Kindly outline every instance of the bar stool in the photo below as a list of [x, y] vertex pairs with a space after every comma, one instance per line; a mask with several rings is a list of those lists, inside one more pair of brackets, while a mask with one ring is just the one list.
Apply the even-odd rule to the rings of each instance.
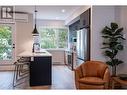
[[21, 84], [25, 82], [26, 81], [20, 81], [28, 77], [29, 75], [29, 68], [30, 58], [28, 57], [22, 57], [15, 62], [14, 63], [15, 66], [13, 80], [13, 88], [16, 87], [16, 86]]

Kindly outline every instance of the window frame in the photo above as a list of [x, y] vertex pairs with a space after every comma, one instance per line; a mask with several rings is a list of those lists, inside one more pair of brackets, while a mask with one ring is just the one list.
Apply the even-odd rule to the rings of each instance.
[[[41, 34], [40, 31], [40, 29], [46, 28], [45, 29], [47, 28], [52, 29], [52, 28], [55, 29], [66, 29], [67, 31], [67, 37], [66, 46], [63, 48], [59, 48], [59, 32], [57, 30], [55, 34], [57, 38], [56, 44], [56, 48], [45, 48], [41, 47], [42, 49], [51, 50], [63, 50], [67, 48], [68, 47], [68, 43], [69, 39], [68, 40], [69, 32], [69, 28], [67, 27], [55, 27], [45, 26], [47, 27], [40, 26], [39, 29], [39, 34]], [[41, 38], [42, 40], [41, 36], [42, 35], [39, 35], [40, 43], [41, 45]]]

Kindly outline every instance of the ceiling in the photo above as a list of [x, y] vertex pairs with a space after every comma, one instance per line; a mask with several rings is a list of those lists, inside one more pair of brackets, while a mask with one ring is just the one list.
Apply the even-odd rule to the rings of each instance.
[[[42, 19], [57, 20], [66, 20], [66, 18], [70, 16], [75, 10], [82, 6], [46, 6], [42, 5], [44, 6], [36, 6], [37, 12], [38, 10], [37, 15], [37, 19]], [[35, 8], [35, 6], [15, 6], [15, 11], [22, 12], [32, 13], [33, 15]]]

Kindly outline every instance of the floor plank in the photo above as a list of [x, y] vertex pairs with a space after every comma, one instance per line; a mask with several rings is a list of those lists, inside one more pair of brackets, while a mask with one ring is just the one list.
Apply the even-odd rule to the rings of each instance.
[[74, 72], [69, 69], [68, 67], [63, 65], [64, 66], [59, 65], [61, 66], [57, 65], [53, 65], [52, 68], [52, 85], [50, 86], [37, 86], [31, 87], [29, 86], [29, 82], [27, 78], [26, 81], [20, 85], [19, 85], [14, 88], [12, 86], [13, 76], [13, 72], [7, 71], [9, 72], [0, 72], [0, 89], [43, 89], [41, 90], [46, 89], [67, 89], [65, 90], [70, 89], [75, 89], [74, 78]]

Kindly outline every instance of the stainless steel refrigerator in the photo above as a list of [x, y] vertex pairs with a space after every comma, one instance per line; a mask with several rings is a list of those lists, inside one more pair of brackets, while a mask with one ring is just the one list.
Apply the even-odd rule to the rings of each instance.
[[77, 43], [76, 48], [77, 54], [77, 58], [81, 60], [86, 61], [88, 56], [87, 52], [88, 54], [88, 29], [83, 28], [83, 29], [77, 31]]

